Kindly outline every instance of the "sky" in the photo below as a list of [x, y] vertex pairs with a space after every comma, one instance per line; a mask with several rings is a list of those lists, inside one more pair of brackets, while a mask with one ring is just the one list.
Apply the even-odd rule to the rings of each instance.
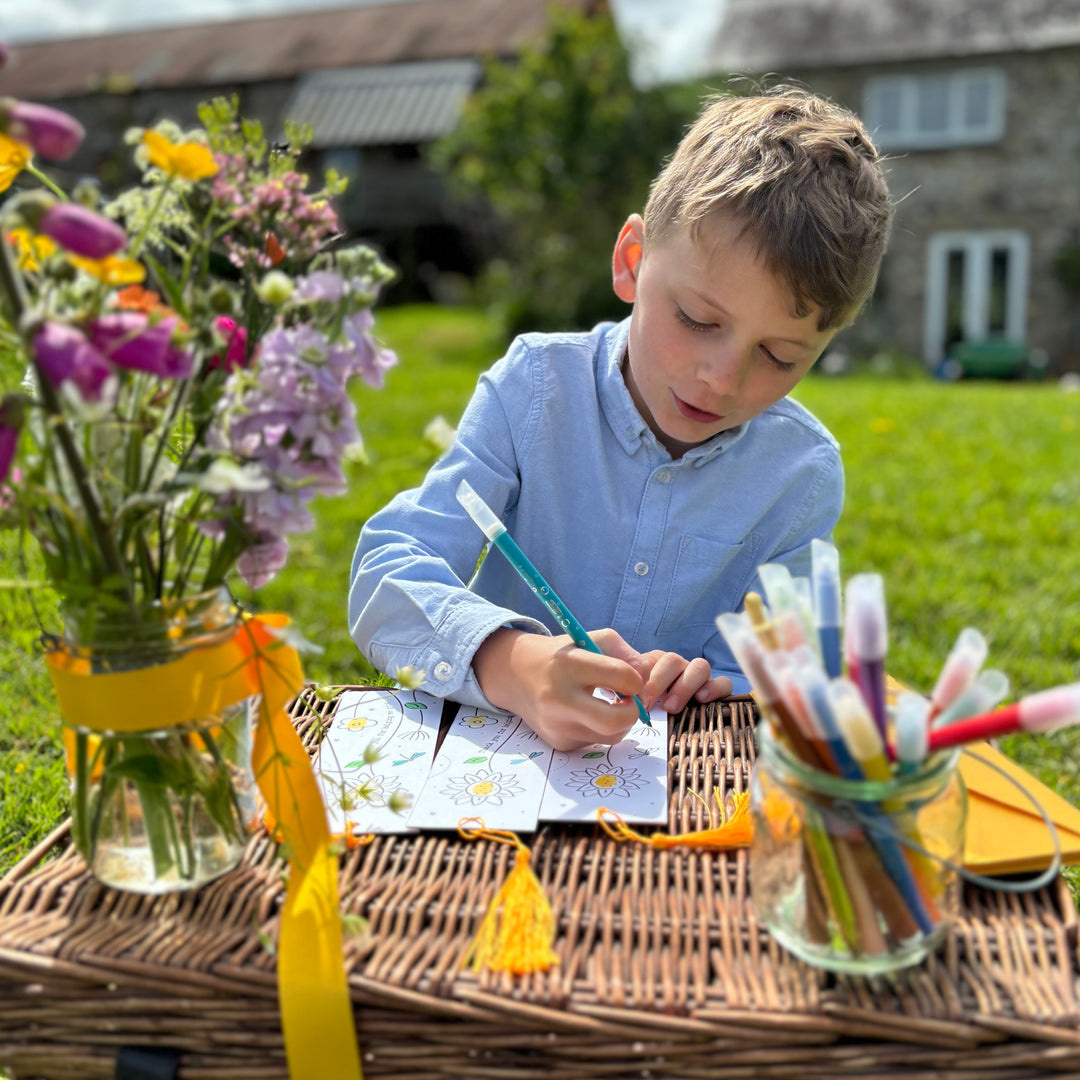
[[0, 39], [9, 44], [60, 37], [67, 38], [196, 22], [226, 21], [308, 9], [324, 9], [369, 3], [405, 2], [409, 0], [318, 0], [156, 0], [140, 3], [129, 0], [0, 0]]

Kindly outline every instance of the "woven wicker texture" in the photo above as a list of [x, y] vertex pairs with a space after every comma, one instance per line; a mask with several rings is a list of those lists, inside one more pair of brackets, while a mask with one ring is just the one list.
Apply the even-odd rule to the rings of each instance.
[[[526, 838], [558, 921], [559, 965], [543, 975], [520, 978], [462, 971], [459, 965], [482, 915], [512, 863], [509, 847], [445, 834], [381, 837], [342, 858], [341, 883], [344, 909], [369, 919], [369, 933], [346, 943], [346, 957], [366, 1077], [579, 1080], [590, 1078], [827, 1078], [861, 1076], [975, 1080], [1080, 1075], [1077, 915], [1065, 884], [1022, 897], [968, 888], [961, 918], [944, 947], [924, 965], [885, 980], [830, 976], [789, 957], [757, 924], [747, 893], [747, 857], [614, 843], [592, 826], [558, 825]], [[0, 881], [0, 1064], [25, 1077], [71, 1080], [113, 1076], [119, 1047], [169, 1047], [181, 1052], [180, 1080], [276, 1080], [287, 1076], [276, 998], [274, 957], [262, 943], [276, 938], [283, 868], [265, 834], [251, 839], [241, 868], [195, 893], [150, 898], [108, 890], [89, 877], [61, 827]], [[700, 829], [728, 792], [746, 790], [754, 754], [752, 702], [738, 699], [720, 706], [692, 707], [671, 724], [669, 831]], [[302, 694], [293, 717], [311, 750], [332, 708]], [[60, 857], [39, 862], [59, 844]]]

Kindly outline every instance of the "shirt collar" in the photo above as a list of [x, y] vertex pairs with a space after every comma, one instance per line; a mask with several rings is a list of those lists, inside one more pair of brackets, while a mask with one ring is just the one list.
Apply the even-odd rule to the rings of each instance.
[[[598, 395], [605, 418], [620, 443], [628, 454], [634, 454], [642, 443], [654, 447], [664, 456], [671, 457], [660, 444], [637, 409], [623, 378], [621, 368], [625, 354], [631, 320], [629, 316], [611, 328], [602, 336], [596, 371]], [[747, 423], [721, 432], [685, 453], [681, 460], [693, 463], [694, 467], [701, 467], [743, 437]]]

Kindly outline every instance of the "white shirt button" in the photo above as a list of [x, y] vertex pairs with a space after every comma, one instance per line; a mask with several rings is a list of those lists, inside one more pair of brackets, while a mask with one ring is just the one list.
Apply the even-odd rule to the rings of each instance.
[[643, 561], [638, 561], [634, 567], [634, 572], [639, 576], [643, 576], [647, 575], [649, 568], [648, 564]]
[[435, 665], [433, 670], [434, 678], [444, 681], [449, 678], [452, 673], [452, 667], [447, 661], [441, 661]]
[[656, 475], [656, 479], [660, 484], [665, 485], [671, 481], [671, 470], [664, 468], [659, 471]]

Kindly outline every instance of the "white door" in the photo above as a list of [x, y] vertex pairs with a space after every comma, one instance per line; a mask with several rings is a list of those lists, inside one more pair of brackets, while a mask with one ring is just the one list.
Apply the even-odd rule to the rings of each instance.
[[1025, 342], [1029, 260], [1029, 241], [1027, 235], [1017, 230], [989, 230], [976, 232], [944, 232], [931, 235], [928, 246], [924, 335], [924, 357], [929, 364], [936, 364], [946, 357], [957, 343], [999, 339], [1021, 343]]

